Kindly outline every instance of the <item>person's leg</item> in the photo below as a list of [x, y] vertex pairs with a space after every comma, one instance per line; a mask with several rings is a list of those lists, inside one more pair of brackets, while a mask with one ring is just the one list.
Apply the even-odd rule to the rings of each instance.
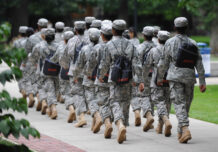
[[175, 110], [178, 121], [178, 136], [179, 142], [183, 143], [187, 143], [187, 141], [191, 139], [191, 135], [189, 129], [188, 130], [189, 123], [187, 110], [186, 108], [187, 104], [185, 91], [186, 85], [178, 82], [170, 82], [170, 88], [171, 92], [170, 97], [171, 100], [174, 105]]

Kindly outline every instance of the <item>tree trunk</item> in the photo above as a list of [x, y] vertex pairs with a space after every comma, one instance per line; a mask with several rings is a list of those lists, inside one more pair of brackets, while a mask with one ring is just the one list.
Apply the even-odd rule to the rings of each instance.
[[213, 20], [211, 30], [211, 35], [210, 46], [212, 50], [212, 53], [218, 55], [218, 41], [217, 43], [218, 37], [218, 15], [215, 16], [217, 17]]
[[119, 13], [118, 17], [121, 19], [124, 19], [127, 23], [128, 25], [128, 0], [120, 0]]
[[22, 0], [20, 4], [16, 7], [15, 7], [8, 9], [7, 13], [9, 17], [9, 21], [12, 25], [11, 38], [18, 35], [18, 32], [19, 26], [28, 26], [28, 0]]

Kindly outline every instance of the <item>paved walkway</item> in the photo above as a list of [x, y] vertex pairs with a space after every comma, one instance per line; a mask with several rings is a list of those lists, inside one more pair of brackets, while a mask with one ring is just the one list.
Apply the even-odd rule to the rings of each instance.
[[[154, 130], [154, 129], [148, 132], [143, 132], [141, 127], [134, 127], [134, 116], [132, 112], [130, 112], [130, 127], [127, 128], [127, 141], [120, 145], [116, 141], [117, 130], [115, 125], [113, 133], [112, 139], [104, 139], [103, 135], [104, 131], [104, 126], [98, 134], [93, 134], [90, 130], [91, 119], [90, 116], [86, 116], [88, 121], [88, 125], [83, 128], [75, 128], [74, 124], [70, 124], [65, 121], [67, 121], [68, 111], [65, 110], [64, 104], [60, 104], [57, 106], [58, 112], [58, 116], [57, 120], [50, 120], [47, 116], [43, 116], [38, 112], [35, 111], [35, 107], [29, 110], [28, 116], [20, 113], [15, 113], [16, 118], [25, 118], [29, 120], [33, 126], [39, 130], [43, 137], [45, 135], [56, 139], [62, 143], [63, 145], [67, 144], [68, 146], [63, 146], [62, 150], [72, 152], [74, 150], [66, 150], [69, 145], [73, 145], [74, 149], [87, 151], [90, 152], [125, 152], [129, 151], [140, 152], [144, 151], [153, 152], [160, 152], [158, 151], [167, 152], [185, 152], [183, 151], [190, 152], [214, 152], [218, 151], [218, 125], [205, 122], [194, 119], [190, 119], [190, 127], [193, 138], [188, 144], [179, 144], [177, 140], [177, 136], [176, 131], [177, 121], [175, 115], [170, 116], [173, 126], [172, 132], [172, 136], [167, 138], [162, 135], [157, 135]], [[12, 95], [17, 97], [21, 97], [18, 91], [17, 82], [13, 82], [11, 83], [7, 83], [5, 87]], [[48, 144], [43, 144], [39, 142], [35, 146], [41, 145], [45, 149], [41, 152], [51, 151], [48, 149], [51, 148], [55, 151], [59, 152], [59, 150], [55, 148], [56, 142], [51, 142]], [[143, 118], [143, 124], [146, 122]], [[157, 121], [154, 122], [155, 127]], [[0, 89], [2, 89], [1, 85]], [[157, 120], [156, 116], [155, 120]], [[75, 148], [78, 147], [79, 149]]]

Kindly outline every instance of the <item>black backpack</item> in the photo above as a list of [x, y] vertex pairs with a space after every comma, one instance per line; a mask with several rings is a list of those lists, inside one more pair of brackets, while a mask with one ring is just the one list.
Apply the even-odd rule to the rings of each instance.
[[195, 66], [197, 62], [198, 58], [198, 50], [197, 46], [190, 42], [190, 40], [187, 41], [182, 43], [180, 47], [179, 48], [177, 55], [176, 63], [176, 67], [183, 68], [187, 68], [194, 69]]
[[59, 72], [60, 72], [60, 68], [61, 68], [59, 64], [58, 63], [54, 63], [49, 60], [54, 54], [56, 52], [52, 51], [50, 53], [46, 58], [44, 62], [43, 71], [44, 75], [49, 76], [56, 76], [54, 77], [58, 76]]
[[60, 78], [64, 80], [69, 80], [69, 76], [68, 75], [69, 69], [65, 69], [62, 67], [61, 66]]
[[[111, 80], [113, 81], [117, 84], [119, 85], [120, 84], [124, 84], [129, 83], [129, 82], [132, 78], [132, 65], [130, 60], [129, 62], [129, 59], [122, 55], [118, 55], [116, 56], [115, 57], [115, 61], [113, 69], [112, 67]], [[114, 43], [112, 42], [114, 45], [117, 51], [118, 51]]]

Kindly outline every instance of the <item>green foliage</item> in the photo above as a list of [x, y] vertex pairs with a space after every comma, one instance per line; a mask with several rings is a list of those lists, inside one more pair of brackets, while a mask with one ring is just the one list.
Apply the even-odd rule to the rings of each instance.
[[[218, 124], [218, 116], [217, 118], [218, 110], [218, 99], [217, 101], [218, 96], [217, 91], [218, 93], [218, 85], [208, 85], [205, 93], [201, 93], [198, 86], [195, 87], [194, 94], [194, 99], [192, 102], [192, 103], [189, 115], [192, 119], [193, 118], [209, 122], [213, 123]], [[175, 113], [174, 109], [172, 108], [171, 112], [174, 113]]]
[[[2, 90], [0, 93], [0, 133], [1, 133], [6, 137], [7, 137], [12, 134], [15, 138], [19, 138], [20, 134], [22, 134], [25, 138], [29, 139], [29, 135], [39, 138], [40, 136], [39, 132], [35, 129], [31, 127], [30, 128], [30, 123], [26, 120], [24, 119], [18, 120], [10, 113], [6, 113], [6, 111], [11, 110], [18, 112], [23, 112], [26, 114], [28, 113], [27, 104], [26, 100], [22, 98], [16, 99], [18, 98], [12, 98], [6, 90]], [[22, 49], [17, 49], [10, 47], [12, 46], [7, 45], [6, 41], [10, 33], [11, 28], [9, 24], [5, 22], [5, 24], [0, 25], [0, 64], [4, 62], [11, 68], [0, 73], [0, 83], [5, 86], [5, 83], [15, 79], [18, 79], [22, 77], [22, 73], [16, 65], [19, 65], [24, 58], [26, 57], [26, 52]]]
[[192, 40], [193, 39], [197, 42], [203, 42], [207, 44], [208, 44], [209, 47], [210, 41], [211, 38], [208, 36], [191, 36]]

